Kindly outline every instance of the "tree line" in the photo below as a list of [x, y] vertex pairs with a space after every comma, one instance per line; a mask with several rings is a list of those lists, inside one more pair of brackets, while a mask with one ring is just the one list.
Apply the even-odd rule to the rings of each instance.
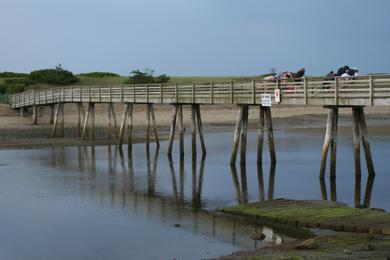
[[[70, 71], [65, 69], [60, 64], [54, 68], [35, 70], [29, 73], [4, 72], [0, 72], [0, 94], [10, 94], [24, 91], [25, 90], [34, 88], [41, 85], [54, 85], [58, 86], [71, 85], [78, 83], [81, 78], [103, 78], [122, 77], [116, 73], [106, 72], [98, 72], [82, 73], [75, 75]], [[167, 83], [171, 78], [164, 74], [156, 76], [155, 77], [153, 69], [146, 68], [142, 71], [137, 69], [130, 72], [129, 76], [123, 80], [123, 84], [135, 84], [158, 83]]]

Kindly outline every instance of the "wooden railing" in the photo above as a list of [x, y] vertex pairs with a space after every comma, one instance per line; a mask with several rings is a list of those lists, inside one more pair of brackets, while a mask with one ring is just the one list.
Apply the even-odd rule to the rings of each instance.
[[[74, 102], [115, 103], [146, 103], [169, 104], [175, 103], [190, 104], [219, 104], [223, 105], [232, 104], [261, 104], [261, 94], [271, 94], [273, 103], [279, 103], [283, 105], [383, 105], [390, 106], [390, 75], [381, 75], [379, 76], [362, 76], [351, 79], [335, 78], [318, 78], [310, 77], [292, 80], [282, 80], [274, 82], [258, 81], [232, 82], [217, 82], [206, 84], [186, 84], [182, 85], [176, 84], [144, 84], [112, 86], [76, 86], [27, 91], [9, 96], [9, 104], [14, 108], [37, 105], [46, 105], [61, 102], [70, 103]], [[280, 93], [280, 102], [275, 102], [274, 94], [277, 88]]]

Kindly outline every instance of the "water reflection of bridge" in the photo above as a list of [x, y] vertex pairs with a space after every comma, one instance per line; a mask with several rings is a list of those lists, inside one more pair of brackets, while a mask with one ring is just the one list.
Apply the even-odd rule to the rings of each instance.
[[[97, 157], [96, 146], [80, 146], [76, 148], [53, 148], [51, 162], [52, 166], [61, 167], [72, 171], [76, 169], [80, 172], [75, 175], [76, 179], [70, 178], [61, 178], [60, 182], [77, 182], [65, 186], [73, 188], [75, 193], [80, 193], [89, 199], [94, 200], [98, 199], [102, 205], [109, 205], [113, 207], [121, 207], [125, 212], [138, 218], [144, 218], [155, 221], [163, 225], [171, 226], [178, 225], [182, 228], [193, 233], [207, 236], [247, 248], [255, 248], [265, 244], [260, 241], [252, 240], [249, 236], [255, 232], [261, 232], [265, 234], [264, 241], [278, 243], [282, 241], [284, 235], [293, 236], [300, 236], [304, 233], [294, 229], [286, 230], [282, 227], [266, 227], [259, 222], [250, 222], [231, 218], [202, 209], [202, 193], [205, 159], [204, 155], [199, 161], [191, 160], [191, 198], [185, 198], [185, 169], [183, 156], [176, 166], [173, 160], [169, 160], [168, 165], [171, 183], [171, 195], [163, 194], [156, 190], [158, 170], [159, 147], [151, 152], [146, 152], [146, 165], [145, 169], [146, 177], [146, 182], [141, 184], [135, 173], [133, 159], [127, 157], [128, 153], [117, 146], [107, 145], [107, 163], [103, 165]], [[75, 164], [67, 158], [67, 149], [77, 149], [77, 159]]]
[[[159, 147], [152, 151], [147, 150], [145, 155], [146, 163], [145, 172], [147, 181], [145, 185], [138, 185], [134, 172], [133, 160], [128, 152], [124, 152], [120, 147], [107, 145], [107, 175], [112, 177], [109, 181], [112, 190], [118, 189], [120, 184], [123, 191], [158, 197], [167, 195], [156, 192], [156, 181], [158, 170]], [[191, 162], [191, 197], [185, 198], [185, 164], [184, 157], [180, 155], [180, 159], [176, 166], [172, 158], [168, 156], [168, 168], [170, 176], [171, 194], [168, 200], [177, 207], [190, 207], [193, 211], [202, 210], [202, 189], [203, 185], [205, 161], [206, 157], [204, 155], [198, 160], [193, 156]], [[258, 200], [261, 201], [269, 200], [274, 198], [276, 168], [276, 163], [270, 163], [269, 169], [264, 170], [262, 165], [257, 164], [257, 174]], [[235, 165], [231, 165], [231, 176], [237, 202], [238, 204], [249, 203], [246, 165], [240, 164], [238, 171]], [[78, 163], [77, 167], [80, 172], [86, 172], [90, 173], [91, 177], [96, 176], [96, 155], [95, 146], [81, 146], [77, 148], [78, 158]], [[354, 203], [355, 207], [370, 207], [371, 196], [374, 183], [374, 176], [368, 175], [363, 198], [361, 193], [362, 185], [362, 180], [360, 175], [355, 175]], [[329, 193], [325, 179], [320, 178], [320, 186], [321, 196], [323, 200], [337, 201], [337, 197], [336, 178], [329, 178]], [[52, 148], [56, 151], [53, 155], [52, 162], [53, 166], [60, 165], [66, 165], [66, 154], [63, 147], [61, 148]], [[122, 180], [117, 180], [117, 173], [122, 172]], [[264, 182], [264, 176], [269, 173], [268, 180], [268, 184]], [[113, 183], [112, 180], [118, 181], [121, 183]]]

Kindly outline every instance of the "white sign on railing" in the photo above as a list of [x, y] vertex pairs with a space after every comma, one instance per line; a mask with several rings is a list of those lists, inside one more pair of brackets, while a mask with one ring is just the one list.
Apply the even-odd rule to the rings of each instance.
[[280, 103], [280, 89], [275, 89], [274, 94], [275, 98], [275, 102]]
[[267, 107], [271, 107], [272, 103], [271, 96], [271, 94], [261, 94], [261, 105]]

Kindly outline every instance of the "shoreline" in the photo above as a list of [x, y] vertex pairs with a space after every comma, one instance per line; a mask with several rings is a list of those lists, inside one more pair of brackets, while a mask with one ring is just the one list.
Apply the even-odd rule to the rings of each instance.
[[[96, 104], [95, 130], [96, 140], [81, 140], [77, 137], [78, 111], [77, 106], [73, 104], [64, 105], [65, 117], [64, 123], [65, 138], [50, 138], [52, 126], [49, 122], [49, 116], [50, 112], [48, 107], [42, 107], [38, 113], [38, 124], [34, 125], [31, 115], [26, 110], [25, 117], [20, 117], [18, 111], [11, 109], [7, 104], [0, 104], [0, 148], [18, 147], [23, 146], [30, 147], [38, 144], [42, 146], [55, 145], [62, 145], [115, 144], [119, 142], [112, 133], [108, 139], [108, 131], [107, 104]], [[272, 114], [274, 131], [290, 129], [317, 129], [325, 134], [327, 115], [328, 109], [311, 106], [302, 107], [290, 106], [277, 106], [272, 106]], [[201, 105], [202, 121], [205, 133], [230, 132], [234, 131], [239, 110], [236, 105], [226, 106], [219, 106]], [[166, 105], [155, 105], [156, 125], [160, 139], [167, 139], [170, 130], [172, 106]], [[390, 107], [375, 107], [365, 107], [368, 129], [370, 133], [370, 127], [390, 125]], [[133, 112], [133, 128], [134, 142], [143, 142], [147, 125], [145, 105], [135, 105]], [[340, 108], [339, 127], [352, 126], [352, 112], [350, 108]], [[259, 121], [259, 110], [255, 107], [250, 107], [248, 131], [257, 130]], [[190, 132], [191, 111], [189, 106], [183, 106], [185, 134]], [[115, 104], [117, 127], [119, 128], [123, 110], [123, 106]]]

